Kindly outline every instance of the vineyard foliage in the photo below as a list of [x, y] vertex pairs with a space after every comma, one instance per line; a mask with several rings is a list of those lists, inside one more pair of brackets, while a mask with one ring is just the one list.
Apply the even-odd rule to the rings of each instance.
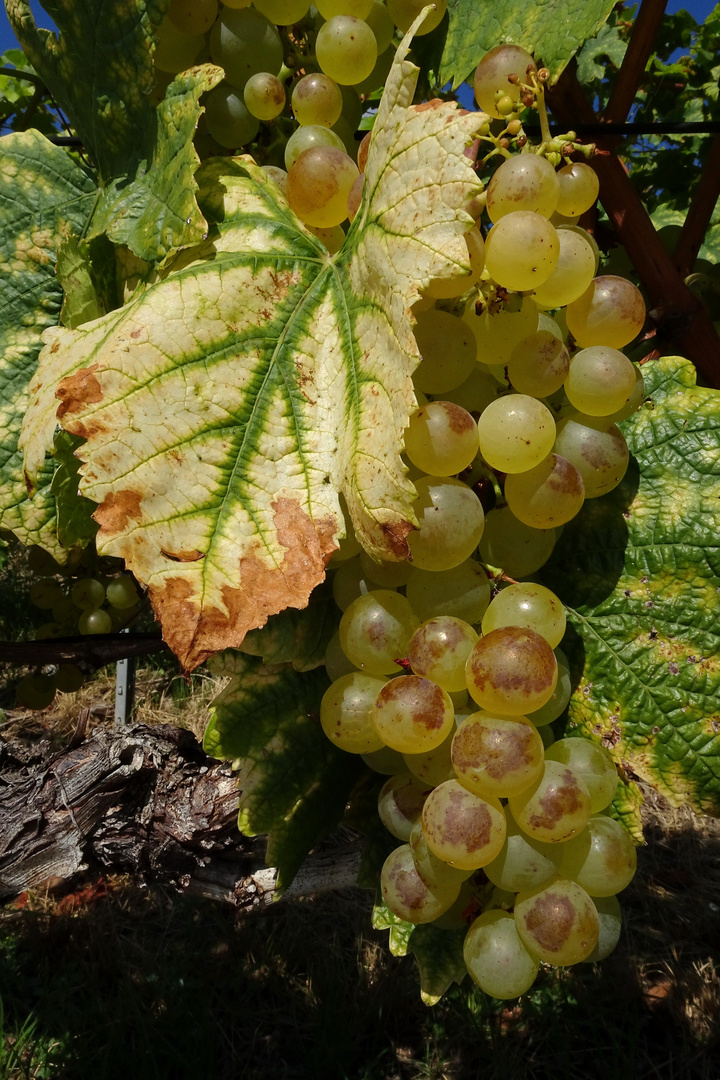
[[[83, 155], [51, 143], [47, 109], [39, 127], [22, 128], [23, 103], [4, 112], [19, 128], [1, 139], [0, 248], [7, 297], [0, 313], [0, 527], [26, 545], [39, 544], [59, 559], [74, 546], [95, 542], [101, 554], [119, 556], [147, 588], [165, 637], [188, 672], [206, 660], [235, 677], [217, 703], [204, 743], [209, 753], [242, 761], [241, 828], [269, 834], [268, 856], [286, 885], [309, 849], [343, 816], [364, 822], [371, 786], [356, 762], [326, 741], [315, 716], [327, 680], [319, 662], [338, 621], [324, 591], [325, 566], [350, 520], [363, 547], [378, 559], [406, 559], [414, 493], [401, 459], [403, 429], [414, 406], [411, 375], [419, 360], [409, 310], [429, 282], [466, 266], [467, 202], [482, 189], [465, 149], [479, 126], [478, 115], [444, 96], [420, 102], [415, 87], [460, 86], [489, 47], [512, 38], [535, 52], [556, 79], [576, 54], [584, 86], [602, 104], [626, 49], [629, 23], [606, 1], [483, 4], [452, 0], [439, 33], [400, 46], [377, 111], [361, 207], [338, 254], [331, 255], [297, 218], [251, 156], [199, 158], [193, 139], [204, 95], [223, 75], [213, 64], [200, 65], [176, 77], [157, 106], [153, 99], [153, 41], [168, 0], [45, 0], [60, 35], [37, 28], [27, 0], [6, 0], [7, 12], [31, 65], [82, 141]], [[622, 486], [587, 506], [568, 527], [541, 578], [566, 604], [571, 629], [566, 641], [576, 683], [566, 726], [608, 746], [627, 779], [613, 810], [639, 836], [639, 793], [632, 776], [649, 781], [673, 801], [713, 815], [720, 811], [720, 643], [716, 613], [720, 583], [720, 394], [696, 385], [692, 364], [675, 356], [646, 363], [646, 403], [623, 427], [634, 459]], [[671, 33], [665, 35], [641, 85], [639, 107], [647, 117], [699, 117], [717, 114], [717, 73], [710, 44], [719, 24], [716, 16], [692, 36], [684, 23], [692, 61], [669, 61]], [[688, 188], [673, 184], [667, 161], [674, 148], [684, 177], [696, 167], [700, 139], [681, 144], [653, 139], [627, 152], [657, 226], [681, 223]], [[456, 953], [437, 948], [431, 927], [411, 931], [429, 998], [437, 995], [462, 967]], [[720, 259], [715, 225], [702, 252], [709, 268]], [[366, 868], [369, 877], [385, 843], [377, 837]], [[408, 947], [410, 930], [396, 926], [397, 948]], [[683, 83], [667, 105], [668, 79]]]

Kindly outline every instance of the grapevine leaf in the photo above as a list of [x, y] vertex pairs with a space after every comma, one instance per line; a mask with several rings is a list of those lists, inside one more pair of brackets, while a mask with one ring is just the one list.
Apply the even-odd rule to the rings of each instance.
[[595, 35], [605, 22], [614, 6], [613, 0], [507, 0], [491, 4], [479, 4], [474, 0], [448, 0], [449, 24], [440, 74], [441, 83], [452, 80], [453, 90], [470, 75], [484, 54], [497, 45], [506, 42], [524, 46], [551, 71], [553, 82], [557, 79], [566, 65], [585, 40]]
[[29, 382], [36, 370], [42, 331], [58, 322], [63, 292], [55, 276], [56, 255], [64, 239], [82, 230], [92, 208], [96, 186], [91, 176], [65, 153], [35, 130], [6, 136], [1, 139], [3, 166], [0, 176], [0, 260], [3, 279], [3, 303], [0, 312], [0, 397], [2, 404], [2, 429], [0, 433], [0, 527], [14, 532], [22, 544], [41, 544], [62, 560], [63, 556], [55, 535], [55, 505], [49, 489], [53, 466], [43, 464], [34, 500], [28, 498], [18, 445], [22, 417], [27, 406]]
[[199, 201], [212, 228], [206, 241], [179, 254], [160, 278], [134, 295], [125, 307], [79, 329], [50, 331], [22, 436], [30, 483], [48, 450], [55, 421], [55, 387], [62, 402], [57, 415], [65, 429], [87, 440], [81, 449], [83, 494], [97, 502], [98, 550], [121, 557], [148, 588], [168, 642], [189, 670], [219, 649], [240, 645], [246, 633], [286, 607], [304, 608], [345, 528], [338, 493], [343, 493], [359, 539], [376, 558], [406, 559], [414, 493], [401, 458], [402, 432], [415, 402], [410, 374], [419, 360], [408, 311], [428, 281], [468, 267], [463, 234], [472, 222], [463, 208], [479, 185], [463, 150], [480, 121], [447, 101], [411, 106], [417, 69], [405, 59], [410, 36], [401, 45], [381, 103], [366, 168], [363, 202], [340, 252], [333, 256], [305, 230], [265, 172], [248, 159], [215, 159], [199, 170]]
[[194, 176], [200, 162], [193, 143], [194, 131], [201, 112], [199, 101], [201, 95], [215, 86], [223, 77], [222, 69], [209, 65], [202, 65], [178, 75], [167, 89], [164, 99], [157, 108], [157, 133], [147, 170], [143, 165], [130, 183], [124, 174], [106, 185], [92, 222], [91, 235], [96, 236], [105, 231], [114, 243], [127, 245], [140, 258], [150, 262], [163, 258], [173, 249], [199, 242], [207, 230], [207, 223], [200, 212], [195, 197], [197, 186]]
[[311, 848], [331, 831], [342, 817], [348, 794], [361, 767], [360, 759], [336, 749], [324, 735], [315, 711], [329, 682], [324, 670], [301, 674], [286, 666], [269, 667], [247, 657], [235, 660], [236, 669], [243, 668], [213, 703], [211, 720], [204, 737], [204, 749], [213, 756], [239, 759], [240, 831], [247, 835], [268, 834], [266, 862], [278, 868], [278, 887], [282, 890], [288, 885]]
[[6, 0], [7, 14], [25, 53], [78, 134], [104, 181], [132, 173], [142, 160], [151, 160], [157, 125], [155, 111], [149, 96], [155, 84], [153, 65], [153, 34], [168, 6], [169, 0], [44, 0], [43, 6], [56, 24], [59, 33], [37, 27], [28, 0]]
[[271, 617], [263, 628], [251, 631], [246, 635], [241, 648], [244, 653], [260, 657], [265, 664], [291, 663], [297, 671], [310, 670], [322, 665], [329, 640], [337, 630], [340, 614], [332, 596], [320, 595], [317, 589], [311, 597], [308, 607], [302, 610], [288, 609]]
[[463, 944], [467, 929], [451, 930], [441, 929], [430, 923], [414, 927], [409, 939], [409, 950], [414, 956], [419, 967], [422, 1000], [427, 1005], [435, 1005], [454, 982], [461, 983], [468, 972], [463, 957]]
[[59, 35], [36, 27], [28, 0], [7, 0], [7, 9], [12, 25], [29, 58], [66, 114], [95, 163], [103, 183], [89, 235], [94, 236], [106, 231], [114, 242], [127, 244], [138, 257], [150, 261], [164, 258], [169, 251], [199, 241], [207, 228], [196, 204], [194, 174], [200, 161], [191, 142], [200, 112], [199, 97], [223, 78], [222, 70], [207, 64], [178, 75], [168, 88], [164, 99], [156, 109], [150, 97], [156, 81], [153, 65], [154, 37], [169, 0], [46, 0], [45, 7], [58, 26]]
[[656, 360], [643, 367], [649, 401], [622, 426], [634, 457], [623, 484], [602, 499], [588, 500], [579, 517], [567, 526], [543, 578], [568, 606], [569, 633], [565, 643], [579, 683], [569, 705], [570, 728], [604, 743], [619, 763], [659, 789], [675, 806], [687, 802], [697, 811], [720, 814], [720, 632], [716, 615], [720, 585], [720, 391], [695, 386], [695, 370], [688, 361], [675, 357]]
[[73, 455], [81, 440], [61, 430], [56, 433], [54, 455], [57, 466], [52, 479], [50, 489], [55, 502], [57, 519], [57, 535], [59, 543], [66, 549], [78, 545], [84, 546], [93, 539], [97, 531], [97, 526], [91, 517], [96, 507], [92, 501], [79, 494], [78, 490], [79, 472], [79, 460]]
[[644, 838], [642, 816], [641, 810], [644, 800], [641, 790], [635, 781], [630, 780], [628, 783], [620, 782], [610, 807], [610, 811], [613, 818], [621, 823], [637, 844], [642, 844]]
[[393, 913], [381, 900], [374, 906], [371, 919], [372, 926], [376, 929], [389, 929], [389, 948], [392, 955], [398, 957], [405, 956], [409, 948], [410, 937], [416, 928], [414, 924], [408, 922]]
[[79, 240], [77, 236], [70, 236], [60, 246], [57, 253], [56, 275], [64, 294], [60, 321], [65, 327], [73, 328], [100, 317], [115, 306], [114, 295], [116, 284], [116, 266], [113, 246], [103, 237], [91, 242]]

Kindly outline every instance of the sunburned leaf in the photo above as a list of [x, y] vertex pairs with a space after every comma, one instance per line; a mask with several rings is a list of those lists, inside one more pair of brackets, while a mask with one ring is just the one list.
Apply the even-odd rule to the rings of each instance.
[[361, 767], [360, 759], [337, 749], [325, 736], [314, 710], [329, 682], [324, 672], [299, 673], [288, 667], [269, 667], [248, 658], [235, 657], [237, 675], [213, 703], [212, 717], [203, 741], [205, 751], [214, 756], [240, 759], [240, 831], [247, 835], [268, 833], [267, 863], [278, 868], [278, 887], [286, 888], [311, 848], [337, 825], [342, 816], [348, 793]]
[[614, 7], [613, 0], [500, 0], [490, 4], [469, 0], [448, 0], [449, 24], [440, 75], [441, 84], [452, 79], [453, 89], [470, 76], [484, 54], [499, 44], [507, 42], [524, 46], [551, 71], [553, 78], [557, 78], [583, 42], [597, 33]]
[[695, 386], [695, 371], [688, 361], [676, 357], [654, 360], [643, 368], [649, 400], [623, 427], [634, 458], [623, 485], [603, 498], [588, 501], [579, 517], [568, 526], [542, 579], [565, 601], [572, 630], [566, 639], [568, 652], [580, 682], [570, 702], [570, 726], [604, 743], [618, 762], [659, 789], [675, 806], [687, 802], [697, 811], [720, 814], [720, 631], [717, 612], [720, 589], [720, 391]]
[[93, 178], [62, 150], [35, 131], [11, 134], [1, 139], [2, 167], [0, 174], [0, 271], [3, 283], [3, 302], [0, 311], [0, 400], [3, 404], [0, 437], [0, 528], [13, 531], [23, 544], [40, 544], [62, 560], [64, 556], [55, 533], [55, 505], [49, 489], [53, 466], [43, 466], [37, 478], [37, 495], [29, 500], [18, 445], [22, 416], [27, 406], [29, 382], [35, 373], [44, 330], [58, 322], [63, 292], [54, 274], [57, 251], [65, 238], [82, 231], [93, 205], [96, 188]]
[[98, 550], [122, 557], [148, 589], [168, 642], [189, 670], [217, 650], [241, 644], [245, 634], [288, 606], [304, 608], [345, 528], [337, 493], [343, 492], [359, 540], [378, 559], [406, 559], [414, 493], [401, 459], [402, 433], [415, 402], [410, 374], [419, 360], [408, 311], [428, 281], [468, 267], [463, 234], [472, 223], [463, 208], [480, 186], [463, 151], [480, 121], [447, 101], [411, 106], [417, 69], [406, 60], [409, 34], [400, 48], [381, 103], [366, 169], [363, 202], [340, 252], [333, 256], [301, 226], [268, 176], [249, 159], [216, 159], [201, 169], [199, 201], [212, 227], [208, 240], [178, 256], [162, 279], [148, 286], [121, 309], [76, 331], [54, 330], [48, 336], [23, 436], [28, 476], [32, 479], [50, 443], [57, 385], [62, 426], [87, 440], [82, 449], [82, 492], [97, 503]]

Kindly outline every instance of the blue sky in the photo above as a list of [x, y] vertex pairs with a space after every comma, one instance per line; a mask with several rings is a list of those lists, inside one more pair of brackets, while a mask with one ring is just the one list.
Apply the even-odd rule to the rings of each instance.
[[[671, 13], [683, 8], [689, 11], [698, 22], [703, 22], [707, 16], [713, 9], [715, 5], [714, 0], [669, 0], [667, 10]], [[7, 48], [17, 47], [17, 41], [10, 26], [3, 3], [0, 15], [0, 52], [4, 52]], [[30, 5], [40, 26], [52, 28], [55, 26], [46, 14], [37, 0], [30, 0]]]

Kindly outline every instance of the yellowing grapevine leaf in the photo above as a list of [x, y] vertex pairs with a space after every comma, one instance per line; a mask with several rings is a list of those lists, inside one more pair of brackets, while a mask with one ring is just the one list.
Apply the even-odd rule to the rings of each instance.
[[414, 493], [401, 460], [402, 432], [414, 403], [411, 374], [419, 359], [408, 311], [430, 278], [446, 276], [468, 266], [463, 234], [472, 223], [463, 207], [480, 189], [464, 150], [478, 126], [478, 118], [444, 101], [411, 106], [418, 70], [405, 59], [411, 35], [401, 45], [379, 109], [367, 166], [363, 203], [340, 252], [333, 256], [301, 225], [267, 175], [248, 158], [214, 160], [198, 172], [198, 202], [211, 227], [207, 240], [177, 256], [159, 280], [140, 291], [121, 309], [75, 330], [59, 329], [48, 333], [23, 434], [28, 480], [31, 484], [51, 442], [57, 391], [61, 426], [87, 441], [76, 453], [83, 460], [81, 490], [97, 504], [98, 550], [121, 557], [148, 587], [166, 639], [189, 670], [220, 649], [241, 644], [245, 634], [285, 607], [304, 607], [345, 527], [337, 494], [344, 494], [356, 532], [366, 548], [379, 558], [406, 559]]

